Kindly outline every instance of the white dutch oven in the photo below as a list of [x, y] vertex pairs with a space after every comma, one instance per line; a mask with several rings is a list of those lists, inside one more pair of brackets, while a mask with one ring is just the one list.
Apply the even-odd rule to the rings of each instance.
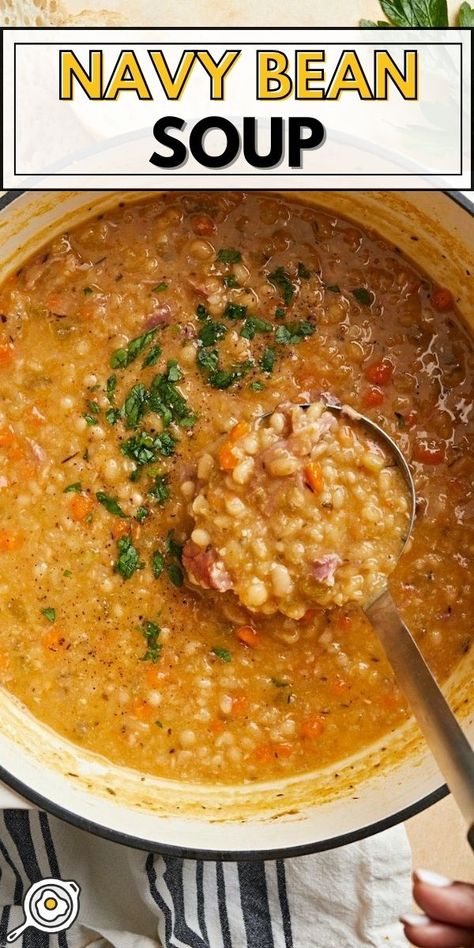
[[[132, 846], [204, 858], [245, 859], [294, 855], [336, 847], [382, 830], [405, 819], [440, 799], [448, 791], [413, 722], [408, 724], [379, 744], [334, 768], [274, 782], [228, 787], [167, 781], [117, 767], [69, 743], [35, 720], [30, 713], [8, 694], [0, 691], [0, 778], [26, 800], [82, 828]], [[474, 224], [472, 203], [462, 195], [437, 192], [306, 192], [304, 200], [332, 209], [377, 230], [453, 291], [474, 331], [471, 273], [474, 269]], [[144, 196], [133, 192], [8, 192], [0, 201], [1, 279], [54, 234], [122, 200], [131, 201]], [[467, 731], [474, 735], [474, 703], [470, 689], [473, 655], [466, 655], [447, 686], [448, 698]]]

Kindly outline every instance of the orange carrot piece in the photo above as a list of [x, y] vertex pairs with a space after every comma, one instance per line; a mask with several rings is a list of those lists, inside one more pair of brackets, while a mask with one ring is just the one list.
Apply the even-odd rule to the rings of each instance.
[[315, 716], [307, 719], [303, 724], [301, 728], [301, 736], [304, 738], [313, 740], [319, 738], [322, 734], [325, 728], [325, 722], [323, 718], [319, 716]]
[[202, 214], [200, 215], [195, 215], [191, 221], [192, 230], [199, 236], [210, 236], [216, 232], [216, 224], [208, 215]]
[[0, 429], [0, 448], [9, 448], [14, 444], [16, 440], [16, 436], [14, 432], [10, 427], [4, 427]]
[[270, 762], [274, 757], [274, 750], [273, 745], [269, 743], [265, 743], [257, 746], [255, 750], [255, 756], [258, 761], [263, 763]]
[[372, 363], [365, 368], [364, 373], [368, 380], [378, 386], [388, 384], [392, 379], [394, 367], [392, 361], [385, 359]]
[[249, 433], [250, 428], [248, 423], [245, 421], [240, 421], [234, 425], [229, 434], [229, 439], [231, 442], [235, 442]]
[[14, 349], [13, 345], [9, 344], [2, 344], [0, 347], [0, 366], [4, 365], [4, 366], [8, 365], [12, 362], [14, 355]]
[[72, 496], [70, 504], [70, 510], [72, 519], [77, 522], [83, 522], [92, 510], [95, 502], [88, 496], [82, 493], [77, 493]]
[[384, 393], [380, 388], [376, 386], [372, 386], [363, 393], [362, 397], [362, 401], [364, 406], [371, 407], [376, 407], [381, 405], [384, 399]]
[[217, 735], [221, 733], [225, 730], [226, 725], [224, 721], [220, 718], [216, 718], [209, 724], [209, 728], [211, 732]]
[[312, 622], [315, 618], [319, 611], [315, 608], [308, 608], [304, 614], [299, 621], [300, 621], [306, 624]]
[[132, 707], [132, 714], [140, 720], [145, 721], [149, 721], [154, 714], [156, 713], [156, 709], [151, 704], [146, 701], [142, 700], [137, 700]]
[[303, 471], [304, 477], [306, 482], [312, 491], [319, 493], [323, 492], [324, 485], [324, 481], [321, 467], [318, 463], [314, 462], [304, 466]]
[[4, 529], [0, 529], [0, 552], [7, 552], [14, 551], [20, 548], [23, 542], [23, 538], [20, 534]]
[[232, 470], [236, 467], [238, 460], [232, 450], [230, 442], [225, 442], [219, 450], [219, 466], [221, 470], [228, 471]]
[[248, 626], [243, 626], [237, 629], [236, 635], [240, 642], [251, 648], [257, 647], [259, 640], [258, 634], [256, 630], [252, 627], [247, 625]]
[[247, 699], [245, 695], [235, 695], [232, 700], [232, 707], [231, 714], [232, 718], [240, 717], [245, 714], [247, 707]]
[[293, 754], [294, 750], [294, 746], [289, 743], [278, 743], [274, 745], [274, 752], [278, 758], [289, 758]]
[[117, 519], [113, 524], [111, 529], [112, 537], [117, 540], [122, 537], [130, 531], [130, 522], [126, 520], [122, 519]]
[[49, 651], [56, 652], [63, 648], [66, 642], [63, 631], [53, 627], [41, 635], [41, 641], [44, 648]]

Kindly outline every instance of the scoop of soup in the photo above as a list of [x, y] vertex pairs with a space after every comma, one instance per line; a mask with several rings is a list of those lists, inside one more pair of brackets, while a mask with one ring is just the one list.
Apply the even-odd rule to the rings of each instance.
[[189, 508], [196, 524], [183, 552], [183, 562], [191, 582], [202, 587], [234, 591], [245, 607], [268, 614], [279, 612], [298, 620], [315, 605], [327, 606], [364, 602], [382, 589], [398, 558], [408, 527], [408, 498], [403, 476], [385, 445], [374, 440], [362, 424], [328, 408], [322, 399], [308, 406], [285, 404], [252, 425], [241, 421], [199, 460], [197, 492]]

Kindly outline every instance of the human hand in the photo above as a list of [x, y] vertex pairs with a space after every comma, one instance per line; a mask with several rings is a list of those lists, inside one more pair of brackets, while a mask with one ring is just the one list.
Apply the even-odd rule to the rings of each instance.
[[401, 917], [406, 937], [412, 944], [421, 948], [472, 948], [474, 944], [474, 885], [460, 882], [453, 882], [436, 873], [426, 870], [415, 870], [413, 878], [413, 898], [425, 914], [408, 914]]

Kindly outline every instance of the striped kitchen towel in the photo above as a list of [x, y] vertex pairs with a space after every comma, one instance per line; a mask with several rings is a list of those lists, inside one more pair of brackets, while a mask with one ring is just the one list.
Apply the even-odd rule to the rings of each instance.
[[31, 883], [50, 876], [75, 881], [81, 886], [81, 902], [78, 920], [68, 931], [50, 936], [30, 927], [14, 944], [20, 948], [356, 948], [360, 946], [408, 948], [397, 920], [400, 913], [411, 906], [410, 851], [403, 828], [397, 827], [376, 836], [337, 850], [285, 860], [232, 863], [194, 861], [136, 851], [93, 836], [38, 811], [0, 810], [0, 947], [5, 948], [7, 933], [23, 921], [22, 900]]

